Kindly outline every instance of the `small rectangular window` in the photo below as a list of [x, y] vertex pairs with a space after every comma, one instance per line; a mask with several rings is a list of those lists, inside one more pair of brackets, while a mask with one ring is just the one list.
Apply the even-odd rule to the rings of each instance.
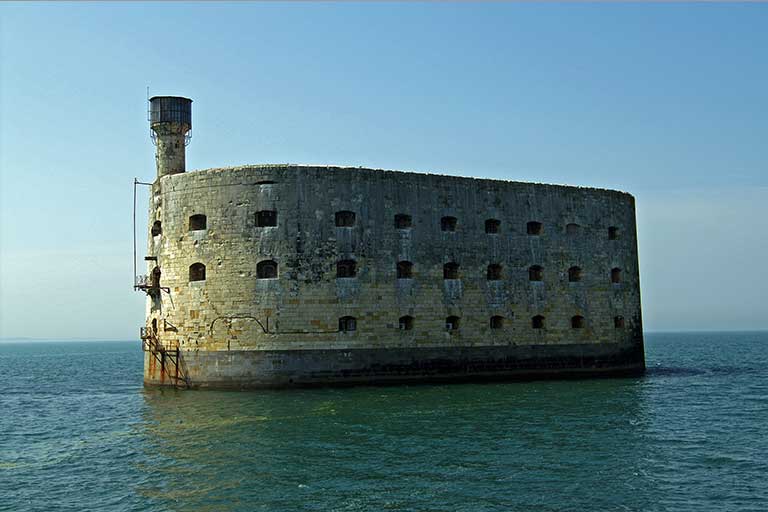
[[541, 235], [542, 231], [543, 231], [543, 227], [542, 223], [536, 221], [532, 221], [527, 223], [527, 234], [532, 236], [536, 236]]
[[581, 227], [579, 224], [574, 223], [570, 223], [566, 225], [566, 234], [572, 236], [579, 234]]
[[271, 210], [264, 210], [256, 213], [255, 219], [257, 227], [270, 227], [277, 226], [277, 211]]
[[353, 260], [341, 260], [337, 262], [337, 271], [336, 278], [350, 278], [356, 276], [356, 262]]
[[457, 217], [447, 216], [446, 217], [442, 217], [441, 222], [441, 230], [444, 231], [452, 232], [456, 231], [457, 221]]
[[398, 279], [412, 279], [412, 272], [413, 264], [408, 261], [401, 261], [397, 262], [396, 269]]
[[207, 229], [207, 219], [205, 215], [201, 214], [196, 214], [189, 217], [189, 231], [203, 230]]
[[396, 229], [407, 229], [411, 228], [412, 224], [412, 219], [410, 215], [402, 214], [396, 214], [394, 223]]
[[339, 319], [339, 331], [344, 332], [350, 332], [356, 330], [356, 319], [350, 316], [346, 316]]
[[340, 211], [335, 213], [335, 225], [338, 227], [350, 227], [354, 226], [355, 222], [355, 213], [351, 211]]
[[496, 219], [487, 219], [485, 222], [485, 232], [488, 234], [497, 234], [500, 232], [500, 228], [501, 222]]

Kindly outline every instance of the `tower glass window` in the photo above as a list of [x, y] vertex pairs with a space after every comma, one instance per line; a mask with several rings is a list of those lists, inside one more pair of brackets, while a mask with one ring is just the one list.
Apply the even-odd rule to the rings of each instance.
[[579, 224], [574, 223], [570, 223], [566, 225], [566, 234], [570, 236], [574, 236], [578, 234], [579, 234], [581, 227]]
[[207, 217], [202, 214], [196, 214], [189, 217], [189, 231], [203, 230], [207, 229]]
[[339, 319], [339, 332], [350, 332], [356, 330], [356, 318], [351, 316], [344, 316]]
[[614, 319], [614, 327], [618, 329], [620, 328], [624, 328], [625, 324], [624, 317], [622, 316], [615, 316]]
[[487, 268], [487, 280], [494, 281], [501, 280], [502, 276], [502, 266], [499, 264], [490, 264]]
[[394, 220], [394, 224], [396, 229], [408, 229], [412, 227], [412, 219], [410, 215], [404, 214], [396, 214]]
[[444, 279], [459, 279], [459, 264], [454, 262], [444, 263]]
[[612, 226], [608, 228], [608, 236], [609, 240], [617, 240], [619, 237], [619, 228], [615, 226]]
[[273, 260], [264, 260], [257, 263], [257, 279], [273, 279], [278, 277], [278, 264]]
[[613, 268], [611, 271], [611, 282], [614, 283], [620, 283], [621, 281], [621, 269], [619, 268]]
[[457, 316], [450, 316], [446, 318], [446, 322], [445, 324], [446, 330], [451, 331], [455, 331], [459, 329], [460, 323], [460, 318]]
[[441, 230], [443, 231], [452, 232], [456, 231], [457, 221], [456, 217], [449, 216], [441, 217]]
[[350, 278], [356, 276], [356, 262], [353, 260], [341, 260], [337, 262], [337, 272], [336, 277], [341, 278]]
[[544, 323], [545, 319], [542, 315], [537, 315], [532, 318], [532, 328], [537, 329], [543, 329], [544, 327]]
[[412, 272], [413, 264], [408, 261], [399, 261], [396, 266], [397, 276], [398, 279], [412, 279]]
[[412, 330], [413, 328], [414, 322], [414, 318], [411, 316], [406, 315], [399, 318], [399, 329], [402, 330]]
[[151, 233], [152, 237], [160, 235], [162, 232], [161, 220], [156, 220], [153, 224], [151, 229]]
[[270, 227], [277, 226], [277, 211], [271, 210], [264, 210], [255, 213], [255, 223], [256, 227]]
[[501, 221], [494, 219], [487, 219], [485, 222], [485, 232], [489, 234], [496, 234], [500, 232]]
[[582, 276], [582, 272], [580, 267], [577, 266], [573, 266], [569, 268], [568, 272], [568, 276], [569, 282], [577, 282], [581, 280]]
[[534, 265], [529, 268], [529, 281], [543, 281], [543, 268], [538, 265]]
[[527, 223], [527, 234], [532, 236], [536, 236], [541, 235], [543, 230], [543, 226], [541, 222], [535, 221], [531, 221]]
[[584, 327], [584, 317], [579, 315], [578, 315], [571, 317], [571, 327], [575, 329], [580, 329]]
[[205, 264], [197, 262], [199, 263], [193, 263], [189, 268], [189, 282], [202, 281], [206, 280], [206, 269]]
[[490, 328], [493, 329], [503, 329], [504, 319], [502, 316], [497, 315], [490, 317]]
[[351, 211], [340, 211], [335, 213], [335, 225], [338, 227], [350, 227], [354, 226], [356, 219], [356, 214]]

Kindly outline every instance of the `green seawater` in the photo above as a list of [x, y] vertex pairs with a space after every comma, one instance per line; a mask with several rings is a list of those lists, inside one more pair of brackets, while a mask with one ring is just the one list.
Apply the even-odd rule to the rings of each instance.
[[145, 390], [142, 386], [142, 357], [139, 342], [56, 342], [0, 343], [0, 511], [387, 511], [569, 511], [592, 510], [641, 511], [768, 511], [768, 332], [647, 334], [646, 339], [648, 374], [641, 378], [519, 383], [467, 384], [244, 392]]

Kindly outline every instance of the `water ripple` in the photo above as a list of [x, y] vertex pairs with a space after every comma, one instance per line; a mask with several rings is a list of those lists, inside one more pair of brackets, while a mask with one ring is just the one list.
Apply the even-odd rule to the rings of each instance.
[[144, 390], [141, 385], [141, 352], [136, 344], [106, 343], [0, 344], [0, 511], [35, 510], [183, 511], [300, 510], [529, 511], [612, 510], [641, 511], [728, 510], [763, 510], [768, 500], [766, 485], [768, 445], [764, 418], [768, 417], [767, 333], [709, 334], [649, 334], [647, 348], [649, 371], [645, 377], [578, 381], [249, 392], [182, 392], [174, 390]]

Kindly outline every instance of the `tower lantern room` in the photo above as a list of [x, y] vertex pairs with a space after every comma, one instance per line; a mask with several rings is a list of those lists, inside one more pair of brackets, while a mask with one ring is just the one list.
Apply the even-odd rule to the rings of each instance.
[[149, 99], [149, 118], [152, 140], [156, 147], [156, 164], [158, 177], [185, 172], [185, 148], [191, 140], [190, 132], [192, 127], [191, 120], [191, 99], [173, 96], [155, 96]]

